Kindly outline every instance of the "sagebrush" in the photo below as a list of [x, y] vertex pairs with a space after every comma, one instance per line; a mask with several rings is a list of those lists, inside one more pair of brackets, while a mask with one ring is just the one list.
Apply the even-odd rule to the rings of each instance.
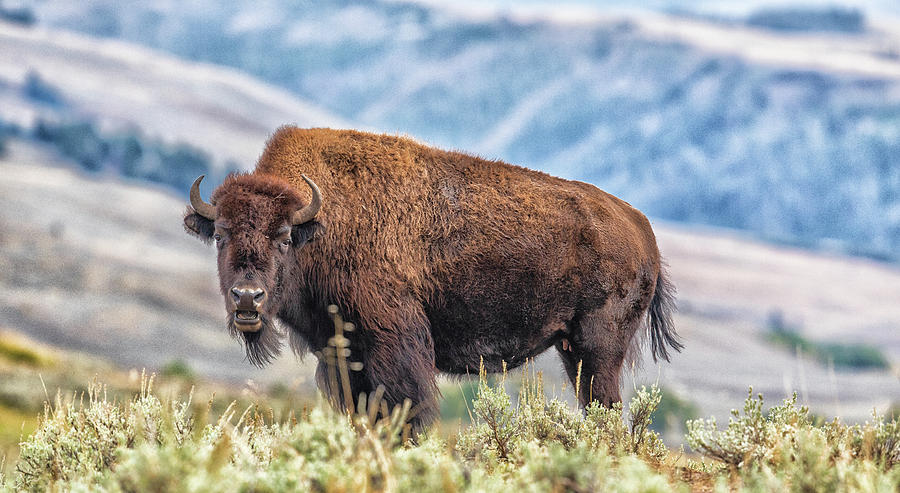
[[491, 385], [483, 374], [472, 409], [472, 424], [451, 437], [441, 437], [433, 430], [405, 440], [403, 432], [410, 405], [385, 413], [376, 405], [340, 414], [322, 398], [318, 404], [279, 420], [260, 403], [240, 410], [233, 404], [214, 417], [210, 403], [195, 403], [189, 393], [180, 399], [161, 400], [153, 390], [153, 378], [144, 378], [140, 391], [127, 401], [108, 400], [101, 385], [94, 382], [83, 396], [58, 397], [45, 405], [37, 430], [21, 443], [21, 454], [11, 475], [0, 478], [0, 491], [299, 491], [615, 491], [896, 491], [900, 485], [900, 426], [895, 418], [889, 421], [879, 416], [867, 424], [847, 426], [834, 421], [817, 425], [794, 398], [764, 412], [762, 397], [749, 395], [742, 413], [735, 412], [726, 428], [720, 430], [713, 419], [688, 422], [687, 442], [704, 458], [690, 459], [668, 450], [650, 427], [652, 413], [663, 397], [657, 387], [637, 390], [627, 413], [620, 404], [609, 408], [593, 404], [583, 411], [545, 396], [539, 374], [525, 372], [516, 400], [507, 391], [505, 377]]

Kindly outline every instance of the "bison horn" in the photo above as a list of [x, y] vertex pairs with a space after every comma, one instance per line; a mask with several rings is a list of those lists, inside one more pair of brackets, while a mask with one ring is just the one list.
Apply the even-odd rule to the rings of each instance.
[[194, 182], [190, 190], [190, 202], [191, 206], [197, 213], [206, 218], [215, 221], [217, 214], [216, 207], [203, 201], [200, 194], [199, 185], [205, 175], [200, 175]]
[[292, 225], [298, 225], [303, 224], [315, 218], [322, 206], [322, 200], [321, 191], [315, 183], [304, 174], [301, 176], [311, 189], [312, 196], [311, 201], [307, 206], [294, 212], [292, 219]]

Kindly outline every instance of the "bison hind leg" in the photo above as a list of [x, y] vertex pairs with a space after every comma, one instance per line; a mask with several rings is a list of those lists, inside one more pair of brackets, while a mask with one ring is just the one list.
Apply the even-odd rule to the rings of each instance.
[[570, 332], [567, 337], [559, 340], [555, 345], [581, 405], [586, 406], [593, 401], [598, 401], [602, 404], [608, 406], [621, 401], [620, 377], [623, 364], [628, 353], [634, 336], [641, 325], [641, 317], [632, 317], [628, 309], [623, 310], [620, 303], [607, 303], [604, 307], [594, 310], [574, 319], [570, 324]]

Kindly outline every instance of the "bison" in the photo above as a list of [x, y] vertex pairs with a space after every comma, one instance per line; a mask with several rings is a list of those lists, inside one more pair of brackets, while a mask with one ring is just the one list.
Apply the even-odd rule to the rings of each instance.
[[[607, 405], [620, 400], [620, 372], [624, 361], [641, 346], [639, 331], [646, 324], [654, 360], [682, 347], [672, 325], [673, 296], [648, 219], [629, 204], [586, 183], [565, 180], [506, 163], [433, 148], [407, 138], [348, 130], [281, 128], [270, 138], [253, 172], [230, 174], [205, 203], [199, 193], [200, 176], [190, 189], [190, 206], [183, 220], [187, 231], [208, 242], [214, 240], [218, 253], [218, 272], [230, 331], [244, 342], [249, 361], [261, 367], [280, 352], [282, 332], [288, 333], [291, 348], [300, 355], [310, 350], [319, 355], [335, 332], [327, 307], [333, 303], [357, 329], [346, 336], [362, 369], [350, 375], [352, 396], [384, 386], [383, 398], [390, 407], [409, 399], [420, 408], [413, 424], [420, 427], [430, 422], [437, 412], [436, 373], [464, 374], [478, 371], [481, 362], [489, 373], [516, 366], [555, 346], [583, 406], [595, 399]], [[320, 358], [317, 374], [320, 387], [327, 386], [324, 361]]]

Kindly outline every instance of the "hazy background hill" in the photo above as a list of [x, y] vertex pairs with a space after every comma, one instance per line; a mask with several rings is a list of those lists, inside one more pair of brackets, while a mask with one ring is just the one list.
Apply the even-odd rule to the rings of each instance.
[[[43, 126], [47, 132], [60, 127], [87, 124], [93, 127], [90, 132], [107, 136], [131, 137], [172, 145], [185, 144], [202, 153], [214, 171], [249, 166], [260, 153], [260, 144], [275, 127], [288, 123], [304, 126], [348, 126], [345, 120], [316, 105], [233, 69], [183, 60], [131, 44], [108, 40], [102, 41], [69, 32], [26, 27], [19, 24], [0, 23], [0, 121], [38, 135], [37, 127]], [[83, 159], [102, 160], [101, 152], [88, 148], [97, 146], [83, 137]], [[108, 164], [127, 175], [123, 162], [83, 164], [85, 168], [101, 168]], [[170, 166], [160, 171], [157, 181], [178, 170]], [[171, 183], [179, 188], [183, 183]]]
[[[694, 11], [673, 13], [676, 3], [660, 2], [641, 12], [579, 7], [552, 9], [539, 1], [510, 10], [505, 2], [447, 8], [399, 2], [133, 2], [46, 0], [0, 4], [0, 56], [0, 221], [0, 325], [51, 343], [96, 354], [127, 367], [157, 368], [180, 359], [205, 377], [309, 385], [313, 371], [284, 356], [275, 369], [253, 370], [224, 331], [211, 250], [182, 233], [180, 219], [189, 182], [200, 173], [211, 174], [203, 195], [229, 170], [251, 168], [267, 136], [279, 125], [344, 126], [407, 134], [447, 148], [463, 149], [590, 182], [635, 204], [651, 216], [680, 292], [679, 330], [686, 338], [686, 350], [669, 365], [645, 364], [632, 378], [640, 384], [657, 381], [703, 413], [724, 416], [743, 399], [750, 384], [774, 401], [794, 391], [819, 414], [859, 420], [900, 400], [900, 273], [897, 266], [900, 236], [900, 31], [891, 2], [859, 2], [811, 12], [768, 2], [702, 2]], [[540, 361], [552, 386], [561, 386], [559, 363], [554, 355]], [[881, 260], [844, 257], [850, 251]]]
[[900, 174], [894, 164], [900, 157], [900, 30], [898, 6], [888, 1], [858, 1], [824, 7], [815, 2], [652, 2], [641, 12], [622, 10], [629, 3], [612, 1], [565, 6], [540, 2], [459, 4], [394, 2], [273, 0], [262, 2], [132, 2], [93, 0], [74, 3], [49, 0], [30, 3], [38, 25], [55, 26], [159, 48], [189, 59], [236, 67], [289, 90], [353, 122], [379, 129], [407, 133], [446, 147], [459, 148], [600, 184], [655, 216], [675, 221], [740, 228], [766, 239], [894, 259], [900, 249]]

